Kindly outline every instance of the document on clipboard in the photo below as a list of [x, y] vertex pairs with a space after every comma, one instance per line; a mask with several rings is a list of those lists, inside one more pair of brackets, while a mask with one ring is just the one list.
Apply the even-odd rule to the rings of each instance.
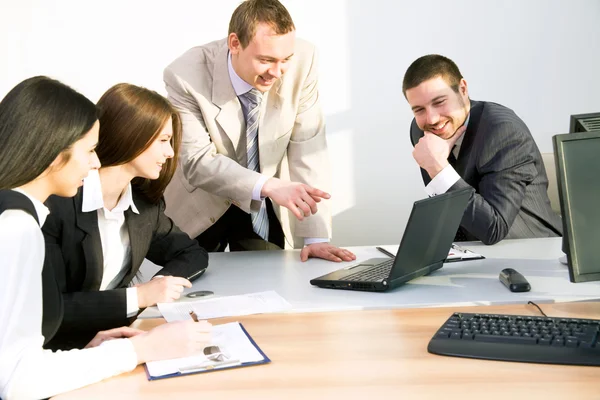
[[450, 248], [449, 253], [445, 261], [446, 263], [451, 262], [465, 261], [472, 260], [482, 259], [486, 258], [482, 255], [460, 246], [455, 243], [453, 243]]
[[[464, 261], [483, 259], [486, 258], [482, 255], [474, 252], [470, 250], [453, 243], [450, 249], [447, 257], [445, 263]], [[387, 255], [393, 259], [398, 250], [398, 246], [383, 246], [381, 247], [375, 247], [381, 252]]]
[[205, 355], [206, 351], [192, 356], [166, 360], [149, 362], [145, 364], [148, 380], [155, 380], [193, 374], [269, 363], [271, 361], [262, 351], [239, 322], [232, 322], [213, 326], [211, 343], [207, 347], [219, 349], [218, 357], [211, 357], [213, 354]]

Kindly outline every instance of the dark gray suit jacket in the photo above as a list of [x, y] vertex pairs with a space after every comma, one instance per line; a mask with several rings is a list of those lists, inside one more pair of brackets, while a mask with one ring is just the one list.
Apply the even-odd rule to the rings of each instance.
[[[486, 244], [494, 244], [505, 238], [509, 239], [562, 236], [562, 226], [559, 216], [552, 211], [547, 193], [548, 181], [540, 153], [525, 123], [511, 110], [499, 104], [488, 102], [471, 101], [470, 117], [454, 170], [462, 177], [449, 190], [455, 190], [471, 186], [477, 191], [470, 199], [461, 222], [461, 228], [469, 240], [480, 240]], [[424, 134], [413, 119], [410, 131], [411, 140], [413, 147]], [[431, 180], [426, 171], [421, 169], [424, 182], [426, 186]]]
[[[103, 273], [103, 259], [97, 212], [82, 212], [82, 190], [73, 198], [50, 197], [45, 203], [51, 212], [42, 228], [46, 243], [44, 270], [52, 271], [61, 292], [64, 311], [62, 322], [54, 337], [45, 347], [53, 349], [65, 349], [85, 345], [98, 331], [126, 325], [132, 322], [126, 316], [126, 288], [135, 276], [145, 258], [163, 267], [157, 274], [179, 276], [193, 280], [202, 275], [208, 264], [208, 253], [186, 234], [180, 231], [164, 213], [164, 200], [157, 204], [151, 203], [133, 186], [133, 199], [139, 214], [128, 209], [125, 213], [125, 220], [128, 228], [131, 248], [131, 267], [116, 289], [99, 291]], [[53, 336], [54, 332], [43, 332], [45, 336]]]

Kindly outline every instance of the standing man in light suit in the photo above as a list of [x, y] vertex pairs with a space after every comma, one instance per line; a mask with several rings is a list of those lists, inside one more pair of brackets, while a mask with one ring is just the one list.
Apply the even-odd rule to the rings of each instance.
[[[183, 126], [183, 139], [178, 170], [166, 192], [167, 213], [180, 227], [209, 251], [223, 251], [228, 243], [231, 250], [251, 250], [283, 248], [285, 239], [280, 220], [280, 207], [285, 207], [296, 217], [294, 235], [303, 238], [305, 246], [301, 253], [302, 261], [315, 257], [336, 261], [351, 261], [356, 257], [349, 251], [330, 245], [331, 231], [331, 216], [326, 203], [331, 195], [321, 190], [329, 187], [329, 170], [324, 118], [319, 102], [316, 54], [313, 45], [295, 38], [295, 26], [287, 10], [276, 0], [247, 0], [233, 12], [227, 38], [188, 50], [165, 69], [164, 78], [169, 99], [180, 112]], [[282, 163], [287, 154], [290, 181], [281, 179]]]

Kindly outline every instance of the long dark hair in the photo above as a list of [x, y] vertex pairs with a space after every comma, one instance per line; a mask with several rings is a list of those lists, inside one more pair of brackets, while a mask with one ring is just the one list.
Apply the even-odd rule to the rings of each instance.
[[[0, 189], [10, 189], [24, 185], [40, 176], [62, 152], [68, 149], [91, 129], [97, 120], [96, 106], [84, 96], [61, 82], [44, 76], [37, 76], [25, 80], [13, 88], [0, 103]], [[68, 151], [65, 155], [66, 162], [70, 154]]]
[[135, 178], [131, 183], [136, 187], [153, 203], [158, 203], [173, 176], [177, 165], [178, 152], [181, 141], [182, 131], [180, 116], [170, 103], [162, 96], [155, 92], [148, 89], [125, 83], [121, 83], [114, 86], [104, 93], [97, 104], [100, 122], [99, 141], [96, 152], [103, 167], [121, 165], [130, 162], [147, 149], [156, 139], [169, 119], [172, 118], [172, 127], [173, 133], [171, 142], [174, 152], [174, 157], [166, 160], [158, 179], [154, 180], [142, 178]]

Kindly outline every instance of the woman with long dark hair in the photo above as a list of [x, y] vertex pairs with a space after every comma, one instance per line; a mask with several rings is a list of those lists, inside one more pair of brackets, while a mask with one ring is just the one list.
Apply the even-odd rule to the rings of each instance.
[[40, 228], [48, 217], [48, 210], [43, 203], [51, 194], [66, 197], [75, 195], [89, 171], [98, 169], [100, 164], [95, 153], [99, 127], [96, 108], [89, 100], [66, 85], [46, 77], [35, 77], [23, 81], [10, 91], [0, 103], [0, 253], [2, 258], [0, 288], [0, 395], [2, 399], [39, 399], [77, 388], [132, 369], [138, 364], [153, 360], [185, 356], [202, 349], [210, 337], [210, 324], [189, 322], [162, 325], [146, 333], [135, 329], [123, 327], [98, 333], [84, 350], [53, 352], [42, 348], [44, 338], [40, 328], [42, 324], [42, 279], [44, 291], [43, 296], [50, 300], [47, 326], [59, 326], [63, 305], [52, 274], [42, 274], [45, 252], [44, 238]]

